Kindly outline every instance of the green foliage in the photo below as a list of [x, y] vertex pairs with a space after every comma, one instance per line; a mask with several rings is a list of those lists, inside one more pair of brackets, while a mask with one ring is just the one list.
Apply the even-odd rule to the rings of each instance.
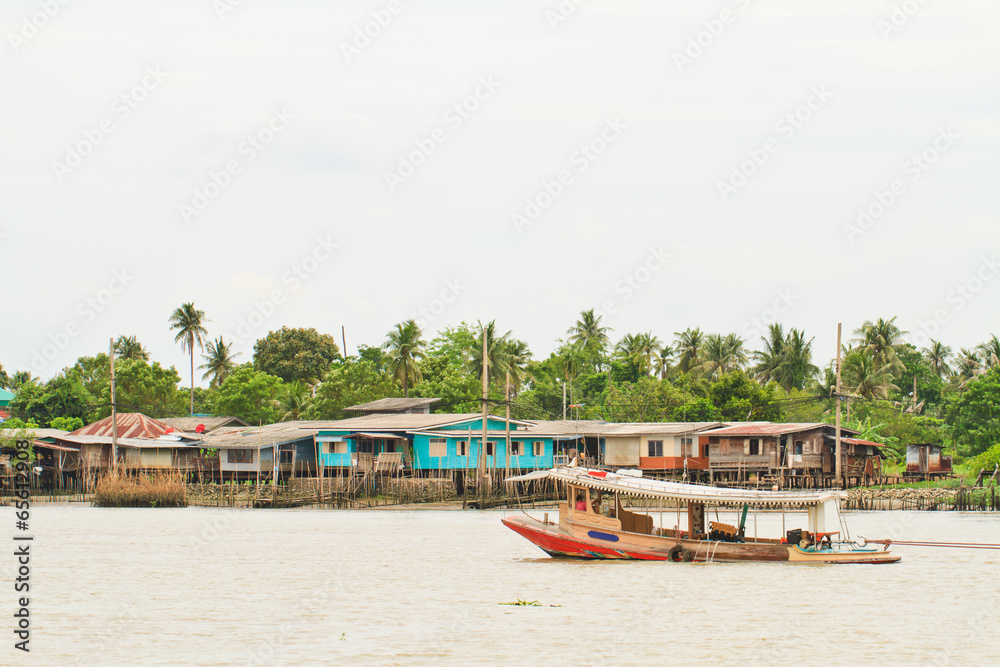
[[333, 336], [326, 334], [321, 334], [314, 328], [295, 328], [283, 327], [278, 331], [269, 332], [266, 337], [256, 341], [254, 348], [253, 365], [256, 370], [275, 376], [286, 382], [297, 380], [311, 382], [324, 377], [330, 369], [333, 362], [341, 358], [340, 352]]
[[63, 430], [71, 432], [81, 428], [85, 425], [82, 419], [78, 417], [56, 417], [50, 421], [50, 427], [56, 429]]
[[33, 382], [23, 385], [10, 405], [11, 413], [39, 424], [49, 425], [53, 419], [60, 417], [82, 418], [88, 415], [92, 398], [78, 379], [74, 376], [57, 375], [43, 386]]
[[346, 407], [387, 397], [399, 396], [399, 392], [391, 378], [387, 375], [378, 371], [372, 362], [358, 359], [352, 356], [337, 364], [326, 375], [316, 391], [316, 395], [309, 403], [304, 412], [304, 419], [338, 419], [350, 416], [342, 410]]
[[1000, 443], [999, 442], [970, 460], [966, 462], [966, 467], [976, 475], [980, 469], [992, 470], [996, 469], [996, 465], [1000, 465]]
[[777, 384], [772, 381], [762, 386], [753, 381], [741, 370], [736, 370], [721, 377], [709, 387], [709, 397], [720, 412], [722, 421], [781, 421], [781, 409], [776, 394]]
[[[140, 412], [154, 418], [158, 418], [181, 415], [187, 412], [184, 394], [177, 386], [181, 379], [174, 367], [164, 368], [156, 361], [152, 365], [140, 360], [123, 359], [116, 362], [116, 401], [119, 412]], [[91, 422], [110, 415], [111, 406], [110, 378], [100, 389], [98, 401], [102, 405], [91, 413]]]
[[1000, 366], [991, 369], [968, 383], [965, 390], [953, 404], [950, 413], [954, 437], [961, 444], [968, 448], [969, 454], [976, 455], [985, 452], [1000, 442]]
[[918, 351], [911, 345], [905, 345], [896, 353], [904, 366], [900, 372], [897, 383], [900, 389], [900, 399], [904, 402], [909, 402], [912, 406], [912, 394], [915, 377], [916, 379], [918, 401], [927, 404], [939, 404], [942, 400], [942, 394], [944, 383], [925, 356]]
[[218, 390], [215, 400], [216, 411], [220, 414], [237, 417], [250, 424], [267, 424], [277, 422], [279, 416], [275, 401], [282, 387], [281, 378], [256, 370], [248, 363], [237, 367], [222, 384]]

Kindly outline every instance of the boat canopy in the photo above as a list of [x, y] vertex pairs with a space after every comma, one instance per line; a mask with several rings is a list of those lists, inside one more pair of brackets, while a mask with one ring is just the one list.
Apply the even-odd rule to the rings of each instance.
[[608, 492], [648, 498], [658, 498], [689, 502], [702, 502], [714, 505], [748, 505], [756, 507], [819, 506], [833, 501], [834, 506], [847, 497], [847, 492], [836, 490], [808, 491], [770, 491], [719, 487], [675, 482], [638, 477], [579, 467], [557, 467], [508, 478], [508, 482], [525, 481], [552, 478], [579, 486]]

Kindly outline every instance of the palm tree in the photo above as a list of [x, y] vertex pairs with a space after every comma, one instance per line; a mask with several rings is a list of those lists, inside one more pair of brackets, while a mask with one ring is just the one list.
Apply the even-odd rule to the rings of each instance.
[[977, 350], [980, 354], [985, 368], [991, 368], [1000, 365], [1000, 340], [996, 334], [992, 334], [990, 338], [985, 342], [977, 346]]
[[505, 345], [504, 356], [506, 357], [511, 378], [511, 386], [512, 396], [516, 396], [521, 386], [530, 375], [527, 369], [531, 359], [531, 352], [526, 342], [514, 339], [507, 341]]
[[698, 369], [702, 375], [712, 378], [717, 378], [724, 374], [740, 368], [747, 363], [747, 356], [743, 346], [743, 340], [735, 334], [730, 333], [725, 336], [718, 334], [708, 336], [705, 342], [703, 353], [704, 361]]
[[222, 336], [214, 341], [208, 343], [206, 347], [208, 354], [202, 355], [206, 362], [197, 368], [206, 370], [201, 379], [210, 379], [210, 387], [219, 387], [230, 374], [235, 365], [235, 358], [242, 353], [232, 353], [233, 343], [225, 343]]
[[191, 382], [190, 389], [190, 411], [193, 415], [193, 390], [194, 366], [193, 362], [195, 343], [200, 349], [204, 349], [204, 336], [208, 334], [204, 324], [210, 321], [205, 316], [204, 311], [197, 310], [192, 303], [185, 303], [174, 311], [169, 320], [171, 329], [175, 329], [179, 331], [175, 337], [175, 342], [180, 342], [182, 350], [190, 353]]
[[9, 378], [8, 385], [10, 390], [16, 393], [23, 386], [30, 383], [40, 384], [40, 378], [32, 375], [30, 371], [17, 371]]
[[674, 349], [670, 345], [662, 344], [653, 363], [653, 370], [655, 374], [659, 376], [662, 381], [666, 378], [671, 365], [671, 361], [675, 353]]
[[312, 397], [312, 388], [298, 379], [283, 386], [275, 400], [275, 404], [281, 413], [280, 421], [296, 421], [307, 408]]
[[861, 327], [854, 332], [858, 337], [857, 341], [871, 353], [874, 362], [880, 366], [886, 366], [894, 376], [899, 372], [906, 369], [903, 363], [897, 356], [897, 352], [905, 346], [902, 336], [908, 332], [900, 330], [895, 323], [896, 317], [887, 320], [880, 318], [874, 322], [869, 320], [864, 322]]
[[983, 365], [976, 350], [965, 348], [961, 348], [955, 363], [955, 371], [960, 381], [966, 381], [974, 377], [983, 371]]
[[593, 308], [589, 310], [581, 312], [579, 320], [566, 332], [570, 334], [568, 342], [583, 349], [595, 349], [600, 352], [610, 343], [608, 333], [614, 330], [609, 327], [599, 326], [604, 315], [596, 316]]
[[893, 376], [890, 364], [881, 363], [876, 359], [875, 355], [866, 348], [862, 348], [847, 355], [842, 368], [843, 377], [848, 387], [858, 396], [867, 400], [888, 398], [889, 389], [898, 391], [898, 387], [892, 383]]
[[507, 332], [501, 336], [496, 335], [495, 319], [484, 326], [480, 321], [480, 333], [475, 339], [474, 347], [468, 353], [465, 364], [466, 371], [478, 378], [482, 378], [483, 358], [483, 337], [485, 334], [487, 351], [488, 383], [505, 382], [505, 376], [509, 369], [506, 346], [510, 336], [511, 332]]
[[930, 363], [936, 375], [941, 378], [950, 373], [951, 369], [948, 360], [952, 352], [951, 348], [936, 340], [930, 338], [930, 347], [923, 348], [923, 354], [928, 363]]
[[9, 385], [10, 379], [7, 373], [3, 367], [2, 363], [0, 363], [0, 389], [6, 389]]
[[114, 344], [114, 350], [117, 358], [136, 360], [147, 362], [149, 361], [149, 353], [138, 340], [136, 336], [128, 336], [120, 335]]
[[691, 329], [689, 328], [683, 332], [675, 332], [676, 337], [676, 343], [675, 347], [678, 358], [678, 369], [682, 372], [687, 373], [696, 368], [702, 363], [702, 354], [705, 341], [704, 335], [699, 328]]
[[752, 355], [758, 363], [752, 369], [754, 375], [760, 382], [765, 383], [775, 378], [784, 359], [785, 334], [781, 323], [772, 323], [769, 328], [767, 337], [760, 337], [764, 344], [764, 349], [760, 351], [754, 351]]
[[815, 377], [820, 370], [811, 362], [811, 347], [814, 339], [812, 338], [807, 341], [803, 330], [791, 328], [786, 337], [782, 349], [782, 357], [775, 380], [787, 391], [793, 388], [800, 389], [804, 388], [808, 380]]
[[388, 364], [387, 369], [391, 376], [401, 382], [404, 397], [408, 397], [408, 391], [411, 379], [415, 384], [422, 378], [418, 362], [425, 357], [424, 350], [427, 344], [421, 337], [422, 333], [414, 319], [397, 324], [387, 335], [387, 340], [382, 346], [387, 352]]

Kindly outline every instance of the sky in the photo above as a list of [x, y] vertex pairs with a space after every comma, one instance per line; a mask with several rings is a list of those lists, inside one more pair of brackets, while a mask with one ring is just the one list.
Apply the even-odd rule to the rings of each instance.
[[209, 337], [235, 341], [241, 362], [251, 360], [254, 341], [287, 324], [345, 337], [349, 354], [360, 344], [379, 345], [395, 323], [415, 317], [429, 339], [444, 327], [490, 320], [529, 344], [537, 359], [547, 357], [584, 309], [597, 308], [614, 339], [648, 330], [667, 343], [686, 327], [743, 335], [752, 350], [770, 321], [806, 330], [819, 366], [835, 355], [837, 323], [843, 323], [845, 341], [866, 320], [892, 316], [919, 348], [935, 337], [958, 351], [1000, 332], [1000, 233], [997, 186], [1000, 169], [1000, 4], [990, 0], [907, 0], [535, 1], [383, 0], [372, 1], [180, 0], [174, 2], [11, 0], [0, 5], [0, 276], [3, 282], [0, 361], [8, 372], [25, 369], [46, 380], [80, 357], [106, 350], [110, 337], [135, 334], [158, 362], [176, 366], [186, 386], [188, 362], [167, 322], [174, 309], [189, 301], [207, 314]]

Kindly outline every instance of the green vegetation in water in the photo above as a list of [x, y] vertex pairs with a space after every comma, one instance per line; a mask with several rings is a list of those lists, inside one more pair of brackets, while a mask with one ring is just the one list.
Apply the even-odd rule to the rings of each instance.
[[501, 605], [514, 606], [521, 606], [544, 607], [560, 607], [563, 605], [546, 605], [542, 604], [537, 600], [531, 601], [518, 599], [516, 602], [511, 602], [497, 603]]

